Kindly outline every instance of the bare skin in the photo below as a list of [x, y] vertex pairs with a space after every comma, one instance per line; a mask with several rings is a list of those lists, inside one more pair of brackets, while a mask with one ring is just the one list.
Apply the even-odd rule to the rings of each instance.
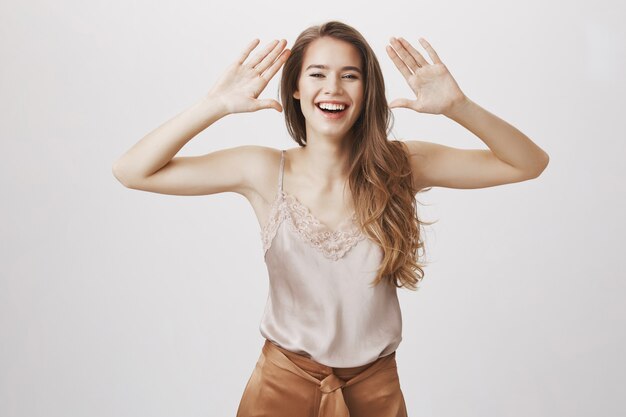
[[[194, 105], [149, 133], [116, 162], [113, 169], [115, 176], [128, 188], [173, 195], [205, 195], [223, 192], [234, 192], [243, 195], [251, 204], [261, 227], [265, 227], [272, 203], [276, 200], [280, 150], [258, 145], [230, 148], [195, 157], [175, 157], [182, 146], [213, 123], [226, 115], [268, 109], [282, 110], [282, 106], [274, 100], [258, 100], [259, 95], [287, 58], [289, 49], [282, 50], [287, 43], [282, 40], [273, 42], [249, 59], [249, 55], [258, 42], [252, 42], [219, 79], [207, 95]], [[296, 96], [300, 97], [304, 114], [315, 121], [307, 124], [308, 144], [306, 148], [292, 147], [286, 151], [283, 190], [295, 197], [322, 223], [332, 230], [353, 213], [353, 204], [345, 186], [347, 178], [344, 136], [358, 116], [362, 100], [362, 80], [356, 77], [359, 72], [335, 70], [340, 66], [361, 64], [355, 49], [343, 42], [330, 44], [322, 40], [313, 43], [307, 52], [304, 64], [308, 65], [314, 59], [331, 67], [327, 70], [308, 70], [305, 75], [317, 74], [305, 79], [301, 78]], [[330, 122], [312, 113], [317, 110], [314, 106], [314, 100], [319, 97], [350, 102], [349, 115], [338, 122]], [[346, 56], [332, 58], [339, 51]]]
[[[348, 172], [348, 132], [359, 116], [363, 103], [364, 83], [362, 75], [363, 68], [360, 55], [357, 49], [349, 43], [326, 37], [315, 40], [309, 45], [303, 60], [298, 87], [292, 96], [299, 100], [306, 121], [307, 143], [306, 147], [289, 149], [287, 153], [284, 186], [285, 192], [294, 195], [322, 223], [332, 230], [336, 230], [342, 221], [351, 216], [354, 210], [354, 205], [347, 186]], [[335, 100], [349, 104], [345, 115], [339, 120], [326, 119], [314, 103], [325, 100]], [[324, 65], [328, 68], [309, 67], [312, 65]]]
[[439, 187], [462, 189], [484, 188], [529, 180], [538, 177], [548, 165], [549, 159], [548, 154], [523, 133], [507, 122], [478, 105], [464, 94], [435, 50], [425, 38], [418, 38], [433, 63], [428, 62], [417, 49], [402, 37], [392, 37], [386, 51], [416, 96], [412, 99], [403, 98], [392, 100], [389, 104], [391, 108], [406, 108], [422, 113], [441, 114], [461, 125], [473, 133], [486, 144], [489, 149], [459, 149], [431, 142], [415, 140], [405, 141], [410, 151], [414, 182], [418, 188]]
[[[249, 145], [223, 149], [200, 156], [182, 157], [175, 156], [186, 143], [217, 120], [230, 114], [272, 109], [281, 112], [283, 107], [276, 100], [257, 98], [289, 56], [285, 40], [275, 40], [253, 55], [249, 56], [258, 43], [255, 38], [243, 51], [202, 99], [149, 133], [117, 160], [113, 167], [114, 176], [127, 188], [173, 195], [206, 195], [224, 192], [233, 192], [243, 195], [251, 203], [261, 227], [265, 227], [271, 205], [276, 199], [280, 150], [258, 145]], [[459, 149], [420, 140], [405, 141], [410, 151], [410, 160], [414, 179], [419, 188], [438, 186], [463, 189], [488, 187], [533, 179], [540, 175], [550, 161], [547, 153], [516, 128], [476, 104], [463, 93], [435, 51], [424, 38], [419, 39], [434, 63], [430, 63], [404, 38], [391, 38], [386, 51], [415, 94], [415, 99], [395, 99], [389, 107], [402, 107], [423, 113], [442, 114], [467, 128], [486, 144], [489, 149]], [[293, 96], [300, 100], [306, 122], [307, 146], [290, 148], [286, 153], [283, 188], [286, 193], [294, 196], [322, 223], [332, 230], [352, 214], [354, 205], [346, 187], [347, 173], [346, 135], [357, 117], [363, 102], [363, 83], [358, 70], [343, 68], [348, 66], [360, 69], [362, 64], [354, 46], [339, 40], [326, 38], [317, 40], [311, 44], [304, 58], [298, 89]], [[314, 104], [325, 99], [341, 101], [350, 104], [343, 119], [330, 121], [321, 116]], [[307, 68], [312, 64], [325, 64], [326, 68]]]

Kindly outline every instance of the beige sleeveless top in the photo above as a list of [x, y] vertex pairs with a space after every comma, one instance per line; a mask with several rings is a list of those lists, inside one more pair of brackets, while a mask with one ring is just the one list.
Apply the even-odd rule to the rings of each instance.
[[370, 287], [382, 258], [382, 249], [362, 233], [356, 222], [356, 213], [341, 223], [337, 230], [332, 231], [312, 215], [310, 211], [293, 196], [282, 190], [285, 153], [282, 149], [278, 183], [278, 192], [270, 210], [269, 220], [261, 230], [265, 262], [269, 273], [269, 294], [259, 329], [263, 337], [282, 348], [304, 355], [324, 365], [332, 367], [355, 367], [367, 364], [394, 352], [402, 339], [402, 318], [395, 286], [382, 282], [378, 286]]

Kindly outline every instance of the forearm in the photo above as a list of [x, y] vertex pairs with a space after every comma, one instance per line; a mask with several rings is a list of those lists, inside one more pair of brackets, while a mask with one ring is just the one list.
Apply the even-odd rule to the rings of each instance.
[[529, 138], [513, 126], [483, 108], [466, 97], [454, 106], [444, 115], [460, 124], [469, 130], [482, 140], [499, 159], [519, 169], [532, 173], [539, 173], [546, 167], [549, 158], [547, 153], [537, 145]]
[[206, 95], [199, 101], [150, 132], [133, 146], [114, 163], [113, 168], [114, 175], [121, 181], [127, 181], [139, 178], [144, 178], [156, 172], [168, 163], [180, 150], [183, 146], [199, 133], [219, 119], [228, 114], [222, 102], [212, 96]]

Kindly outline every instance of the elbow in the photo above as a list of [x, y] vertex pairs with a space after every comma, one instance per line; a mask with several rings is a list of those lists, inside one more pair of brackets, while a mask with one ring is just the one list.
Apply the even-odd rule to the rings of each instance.
[[538, 173], [540, 174], [545, 170], [549, 163], [550, 158], [548, 154], [544, 151], [544, 162], [540, 172]]
[[540, 176], [547, 167], [549, 163], [549, 159], [550, 159], [548, 154], [544, 152], [543, 162], [535, 172], [532, 178], [536, 178]]
[[122, 170], [117, 161], [112, 165], [112, 173], [115, 178], [126, 188], [130, 188], [129, 184], [124, 175]]
[[140, 189], [142, 183], [143, 185], [143, 179], [148, 177], [139, 175], [133, 170], [127, 166], [117, 161], [112, 165], [112, 173], [115, 178], [125, 187], [131, 189]]

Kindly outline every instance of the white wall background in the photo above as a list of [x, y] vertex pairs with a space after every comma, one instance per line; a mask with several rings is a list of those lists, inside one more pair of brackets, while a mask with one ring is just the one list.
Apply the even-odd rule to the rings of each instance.
[[[468, 97], [520, 129], [551, 155], [549, 168], [536, 180], [479, 190], [434, 189], [421, 198], [423, 219], [440, 221], [427, 234], [429, 265], [420, 292], [400, 291], [405, 336], [396, 356], [410, 416], [624, 416], [625, 366], [624, 182], [626, 178], [624, 116], [626, 57], [623, 3], [616, 1], [389, 1], [367, 4], [360, 1], [273, 2], [129, 1], [32, 1], [24, 3], [3, 0], [0, 4], [0, 130], [2, 162], [0, 166], [0, 416], [9, 417], [233, 416], [263, 343], [258, 327], [269, 289], [257, 221], [247, 201], [234, 193], [189, 198], [126, 190], [111, 174], [112, 162], [148, 132], [197, 101], [250, 40], [287, 39], [289, 48], [302, 29], [334, 18], [360, 29], [377, 53], [386, 78], [388, 98], [409, 97], [409, 87], [383, 49], [391, 36], [404, 36], [425, 53], [416, 40], [420, 35], [429, 40]], [[265, 111], [227, 116], [193, 139], [178, 155], [196, 155], [232, 146], [257, 143], [278, 148], [293, 147], [280, 112]], [[427, 140], [463, 148], [486, 148], [478, 137], [446, 118], [396, 108], [395, 137]], [[280, 71], [260, 97], [276, 98]]]

